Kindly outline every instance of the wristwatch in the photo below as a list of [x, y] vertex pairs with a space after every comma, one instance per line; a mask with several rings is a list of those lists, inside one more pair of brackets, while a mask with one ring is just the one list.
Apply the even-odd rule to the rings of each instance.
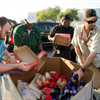
[[85, 69], [81, 67], [80, 69], [84, 72], [85, 72]]

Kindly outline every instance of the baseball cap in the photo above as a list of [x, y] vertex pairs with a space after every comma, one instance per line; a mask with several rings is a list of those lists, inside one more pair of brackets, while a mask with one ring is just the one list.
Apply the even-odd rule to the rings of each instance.
[[35, 14], [33, 12], [29, 12], [29, 14], [28, 12], [25, 19], [30, 23], [37, 23], [36, 20]]
[[88, 21], [93, 20], [95, 18], [100, 18], [98, 17], [97, 16], [96, 11], [93, 9], [90, 9], [86, 10], [86, 11], [83, 18]]
[[63, 19], [68, 20], [73, 21], [68, 14], [65, 15], [61, 18], [65, 18]]

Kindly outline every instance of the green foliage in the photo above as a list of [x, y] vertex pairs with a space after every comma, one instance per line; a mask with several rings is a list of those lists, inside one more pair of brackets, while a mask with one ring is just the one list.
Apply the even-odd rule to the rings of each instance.
[[51, 21], [56, 22], [57, 18], [57, 16], [61, 10], [60, 7], [56, 6], [55, 7], [55, 8], [48, 7], [48, 8], [41, 11], [39, 11], [35, 13], [36, 15], [36, 20], [39, 21]]
[[61, 19], [63, 15], [68, 14], [69, 14], [70, 17], [74, 20], [79, 21], [78, 14], [78, 9], [74, 8], [72, 9], [68, 8], [67, 10], [66, 8], [66, 11], [62, 13], [62, 12], [58, 14], [57, 20]]
[[61, 10], [59, 6], [55, 6], [54, 8], [49, 7], [46, 9], [39, 11], [35, 13], [36, 15], [36, 21], [40, 21], [38, 22], [45, 21], [49, 21], [56, 22], [60, 20], [61, 20], [62, 16], [66, 14], [69, 14], [72, 19], [78, 21], [79, 21], [78, 14], [78, 9], [75, 8], [71, 9], [69, 8], [64, 11], [66, 12], [61, 12]]

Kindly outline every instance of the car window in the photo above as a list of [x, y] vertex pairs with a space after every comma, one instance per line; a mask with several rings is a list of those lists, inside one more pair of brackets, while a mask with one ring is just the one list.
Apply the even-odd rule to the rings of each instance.
[[38, 23], [34, 25], [39, 28], [41, 32], [50, 32], [53, 27], [58, 24], [60, 23], [50, 23], [46, 22], [48, 23]]

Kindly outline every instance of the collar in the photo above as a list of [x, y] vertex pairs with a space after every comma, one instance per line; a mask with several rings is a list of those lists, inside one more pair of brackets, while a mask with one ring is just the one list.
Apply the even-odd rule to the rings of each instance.
[[[95, 25], [94, 29], [89, 32], [95, 34], [96, 32], [97, 26]], [[81, 33], [85, 32], [84, 31], [84, 26], [86, 25], [83, 24], [81, 29]]]

